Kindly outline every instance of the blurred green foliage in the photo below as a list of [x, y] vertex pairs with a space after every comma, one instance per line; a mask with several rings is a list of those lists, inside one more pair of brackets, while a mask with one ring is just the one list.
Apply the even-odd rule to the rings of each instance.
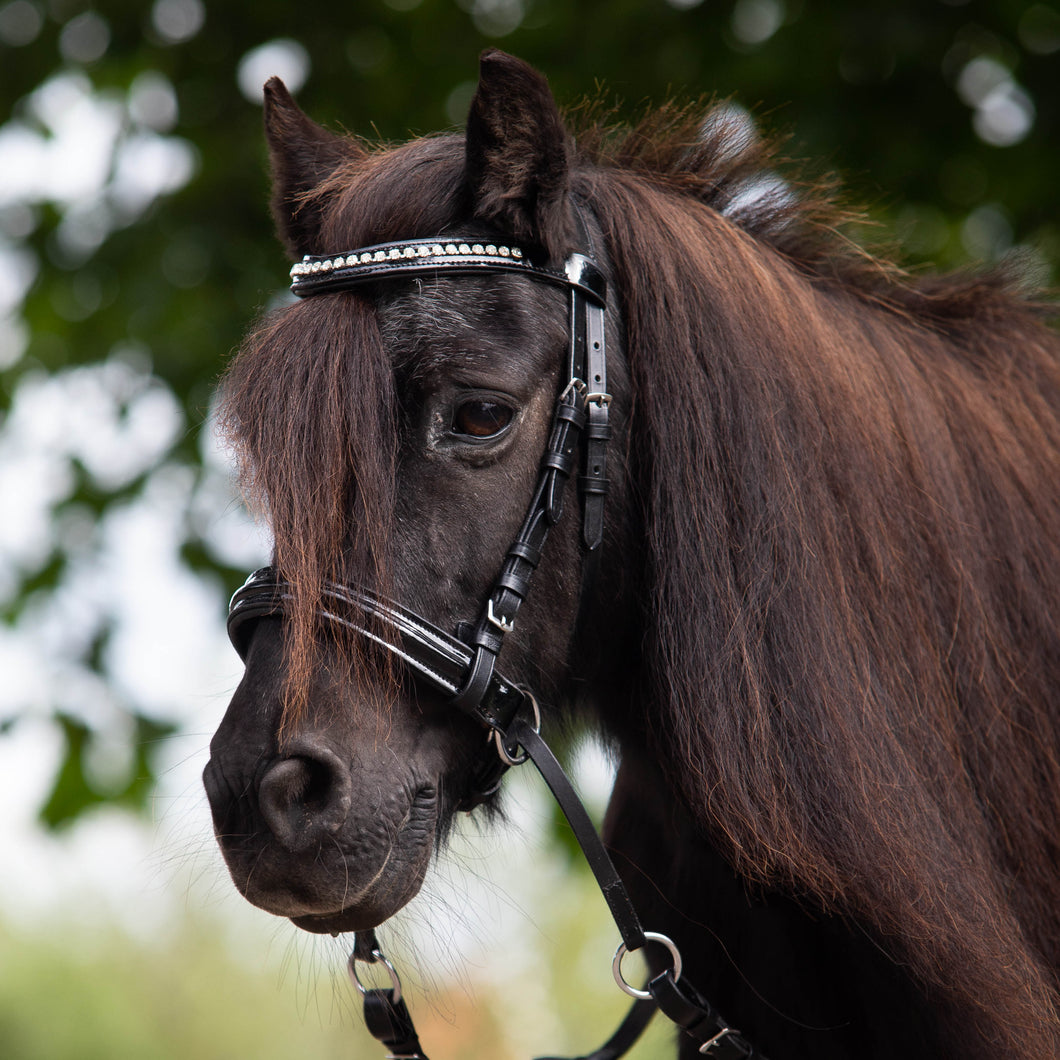
[[[383, 1050], [363, 1026], [359, 1001], [345, 974], [346, 949], [341, 941], [302, 935], [284, 946], [283, 933], [298, 934], [289, 926], [276, 932], [273, 961], [263, 967], [264, 939], [256, 941], [241, 962], [231, 934], [199, 912], [162, 926], [153, 938], [134, 937], [114, 923], [83, 920], [23, 932], [0, 920], [0, 1056], [18, 1060], [228, 1060], [238, 1057], [278, 1060], [304, 1056], [324, 1060], [382, 1056]], [[615, 989], [609, 966], [615, 931], [590, 880], [571, 876], [557, 883], [555, 901], [520, 938], [519, 957], [501, 958], [512, 969], [493, 977], [481, 968], [455, 982], [418, 967], [415, 957], [387, 948], [397, 963], [420, 1036], [432, 1055], [517, 1060], [546, 1051], [578, 1056], [603, 1041], [624, 1015], [627, 999]], [[648, 1060], [668, 1052], [673, 1030], [660, 1018], [629, 1055], [630, 1060]], [[626, 974], [639, 975], [636, 955], [630, 955]], [[367, 983], [375, 985], [374, 973], [361, 969]], [[421, 971], [431, 986], [420, 985]]]
[[205, 929], [186, 926], [177, 940], [146, 948], [115, 930], [86, 935], [84, 928], [49, 937], [45, 932], [25, 936], [0, 926], [0, 1055], [21, 1060], [225, 1060], [244, 1056], [285, 1058], [302, 1055], [338, 1060], [355, 1054], [351, 1047], [359, 1041], [368, 1056], [372, 1041], [355, 1031], [347, 997], [345, 1028], [338, 1018], [329, 1026], [300, 1019], [292, 996], [285, 994], [275, 976], [251, 972], [236, 961]]
[[[1054, 178], [1060, 167], [1060, 6], [1035, 0], [857, 0], [368, 0], [324, 7], [267, 0], [226, 4], [189, 0], [0, 0], [0, 156], [9, 169], [0, 186], [0, 255], [18, 279], [0, 338], [0, 416], [8, 419], [28, 383], [95, 365], [119, 363], [174, 395], [184, 426], [124, 476], [108, 475], [75, 452], [64, 454], [65, 483], [48, 502], [54, 526], [87, 517], [99, 525], [120, 506], [138, 503], [162, 469], [178, 469], [200, 485], [205, 479], [202, 431], [216, 378], [254, 313], [283, 289], [286, 265], [270, 229], [259, 109], [238, 84], [273, 71], [250, 61], [271, 54], [294, 73], [301, 105], [320, 121], [387, 140], [459, 125], [475, 82], [477, 52], [497, 44], [545, 70], [560, 101], [571, 105], [605, 87], [625, 115], [671, 96], [719, 95], [751, 108], [764, 125], [791, 133], [789, 151], [844, 173], [852, 196], [900, 243], [910, 262], [957, 266], [1020, 249], [1037, 278], [1050, 281], [1060, 254]], [[109, 722], [68, 702], [13, 702], [0, 720], [7, 727], [27, 710], [52, 712], [64, 732], [67, 750], [42, 820], [58, 826], [102, 799], [143, 806], [156, 768], [149, 741], [180, 718], [148, 716], [134, 694], [113, 692], [133, 752], [102, 782], [81, 765]], [[55, 171], [25, 187], [10, 172], [14, 139], [28, 136], [47, 148], [80, 99], [110, 110], [114, 126], [97, 193], [63, 198]], [[68, 588], [73, 560], [102, 547], [93, 537], [56, 534], [30, 556], [0, 561], [0, 605], [12, 630]], [[218, 608], [239, 577], [238, 565], [213, 541], [189, 501], [179, 559], [216, 585]], [[108, 678], [108, 642], [117, 618], [102, 607], [67, 649], [69, 665]], [[136, 388], [118, 395], [115, 416], [132, 417]], [[49, 164], [78, 169], [69, 154]]]

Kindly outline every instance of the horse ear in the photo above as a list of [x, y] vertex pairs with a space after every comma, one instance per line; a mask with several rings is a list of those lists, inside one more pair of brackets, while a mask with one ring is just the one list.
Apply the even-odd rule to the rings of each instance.
[[272, 211], [282, 241], [292, 257], [321, 252], [320, 237], [323, 208], [321, 203], [308, 198], [308, 194], [341, 165], [363, 156], [365, 152], [351, 139], [334, 135], [308, 118], [296, 104], [282, 80], [272, 76], [264, 86], [264, 120], [273, 180]]
[[489, 49], [480, 57], [480, 80], [470, 107], [466, 136], [466, 176], [472, 197], [475, 216], [520, 240], [535, 244], [545, 250], [552, 259], [564, 257], [573, 245], [573, 220], [569, 199], [569, 140], [546, 79], [527, 64], [498, 50]]

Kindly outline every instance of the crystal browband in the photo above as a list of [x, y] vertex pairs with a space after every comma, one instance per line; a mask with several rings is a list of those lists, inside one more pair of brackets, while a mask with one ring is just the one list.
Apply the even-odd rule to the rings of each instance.
[[420, 258], [449, 261], [471, 257], [497, 257], [523, 260], [524, 256], [521, 248], [495, 244], [441, 243], [430, 240], [404, 243], [378, 245], [344, 255], [337, 255], [331, 258], [306, 256], [303, 261], [294, 265], [290, 271], [292, 278], [296, 281], [303, 276], [352, 266]]
[[290, 269], [292, 293], [300, 297], [346, 289], [394, 275], [434, 275], [494, 270], [519, 272], [554, 284], [578, 287], [602, 305], [606, 286], [598, 270], [586, 259], [589, 268], [580, 266], [572, 272], [569, 261], [562, 271], [534, 263], [522, 249], [514, 245], [480, 241], [450, 241], [433, 238], [380, 244], [332, 255], [306, 256]]

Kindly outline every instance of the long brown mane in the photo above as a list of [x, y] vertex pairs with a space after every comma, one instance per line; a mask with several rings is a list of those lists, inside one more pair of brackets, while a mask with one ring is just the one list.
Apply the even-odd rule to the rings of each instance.
[[1058, 1048], [1056, 969], [1060, 961], [1060, 642], [1055, 615], [1060, 562], [1060, 345], [1035, 308], [1008, 292], [1000, 278], [916, 281], [850, 248], [832, 226], [843, 218], [820, 198], [758, 202], [730, 219], [718, 213], [759, 169], [759, 151], [692, 136], [687, 116], [677, 113], [595, 151], [593, 160], [618, 163], [585, 172], [580, 187], [604, 228], [623, 302], [636, 399], [632, 452], [647, 454], [638, 470], [650, 551], [649, 675], [659, 756], [675, 774], [683, 796], [743, 874], [871, 925], [882, 944], [948, 1001], [1005, 1055], [1053, 1056]]
[[[994, 279], [915, 280], [853, 248], [837, 233], [844, 217], [819, 187], [754, 199], [745, 193], [772, 164], [769, 149], [687, 111], [664, 109], [624, 133], [587, 125], [576, 134], [574, 188], [603, 228], [621, 306], [635, 394], [631, 446], [648, 547], [646, 702], [654, 744], [684, 801], [742, 875], [858, 921], [967, 1025], [968, 1043], [989, 1041], [1005, 1055], [1054, 1056], [1060, 1043], [1055, 970], [1060, 963], [1060, 646], [1055, 619], [1060, 563], [1060, 345], [1035, 308]], [[394, 403], [379, 396], [391, 383], [378, 358], [350, 375], [348, 343], [378, 345], [370, 332], [320, 345], [320, 332], [344, 315], [336, 301], [311, 328], [272, 326], [252, 336], [227, 377], [226, 419], [276, 531], [279, 561], [301, 590], [293, 656], [307, 666], [314, 586], [351, 542], [343, 511], [387, 512], [394, 453], [362, 443], [350, 451], [351, 426], [378, 439]], [[319, 216], [314, 253], [332, 253], [386, 238], [428, 236], [463, 221], [463, 139], [446, 137], [372, 154], [353, 142], [301, 199], [306, 218]], [[382, 569], [386, 542], [374, 539], [362, 565]], [[323, 347], [329, 381], [314, 380]], [[286, 510], [276, 499], [296, 494], [304, 500]]]

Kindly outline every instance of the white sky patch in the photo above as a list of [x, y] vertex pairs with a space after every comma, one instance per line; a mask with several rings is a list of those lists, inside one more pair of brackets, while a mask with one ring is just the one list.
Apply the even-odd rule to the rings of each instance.
[[148, 70], [136, 75], [130, 86], [128, 96], [128, 108], [130, 116], [136, 123], [159, 132], [168, 132], [176, 123], [178, 116], [178, 103], [175, 90], [169, 80], [157, 71]]
[[0, 43], [15, 47], [21, 47], [31, 43], [37, 38], [44, 24], [43, 16], [36, 5], [26, 0], [14, 0], [0, 7]]
[[[198, 694], [199, 675], [208, 672], [226, 638], [217, 585], [209, 585], [178, 562], [179, 548], [184, 536], [183, 517], [192, 479], [173, 469], [156, 473], [141, 499], [107, 519], [100, 565], [107, 585], [108, 603], [117, 619], [107, 650], [107, 674], [121, 693], [144, 713], [162, 720], [178, 718], [185, 714], [188, 702]], [[180, 630], [174, 628], [173, 615], [180, 616]]]
[[117, 93], [95, 93], [88, 78], [81, 74], [63, 73], [44, 83], [30, 98], [30, 113], [42, 124], [44, 132], [38, 135], [35, 153], [22, 160], [36, 162], [31, 182], [19, 189], [18, 198], [70, 205], [96, 198], [107, 183], [114, 149], [122, 129], [125, 110]]
[[263, 86], [270, 77], [278, 76], [292, 93], [296, 93], [307, 80], [311, 65], [308, 53], [300, 43], [288, 38], [280, 38], [265, 43], [249, 51], [240, 59], [237, 69], [237, 83], [243, 95], [251, 102], [260, 104], [263, 100]]
[[1029, 93], [1017, 83], [1007, 67], [990, 56], [977, 56], [964, 66], [957, 80], [957, 92], [961, 99], [974, 110], [973, 127], [977, 135], [985, 142], [997, 147], [1013, 146], [1025, 139], [1033, 127], [1036, 115], [1035, 105]]
[[142, 372], [119, 357], [47, 376], [37, 375], [24, 379], [16, 392], [2, 438], [23, 453], [80, 461], [102, 489], [115, 489], [125, 485], [157, 463], [175, 441], [184, 424], [183, 414], [172, 392], [161, 381]]
[[[0, 244], [0, 315], [9, 314], [21, 306], [23, 299], [37, 276], [38, 268], [37, 258], [33, 251], [25, 247]], [[5, 362], [10, 363], [0, 349], [0, 367], [5, 366]]]
[[271, 533], [266, 525], [253, 519], [244, 505], [235, 478], [235, 456], [222, 441], [217, 428], [215, 410], [211, 410], [206, 427], [200, 434], [200, 449], [203, 465], [203, 473], [189, 505], [188, 515], [190, 528], [203, 540], [216, 558], [228, 566], [249, 571], [265, 564], [272, 551]]
[[741, 43], [753, 46], [763, 44], [771, 38], [782, 25], [785, 17], [785, 6], [778, 0], [737, 0], [732, 13], [730, 24], [734, 35]]
[[109, 190], [118, 215], [126, 224], [135, 219], [160, 196], [176, 191], [188, 183], [196, 169], [197, 155], [191, 144], [179, 138], [161, 136], [152, 132], [145, 131], [131, 134], [123, 140], [117, 151], [112, 182]]
[[202, 0], [156, 0], [152, 7], [151, 16], [152, 26], [166, 44], [184, 43], [197, 35], [204, 25], [206, 13]]
[[[96, 91], [85, 74], [67, 71], [48, 80], [28, 97], [27, 120], [13, 119], [0, 126], [0, 209], [25, 212], [42, 203], [53, 203], [63, 214], [58, 231], [59, 243], [74, 261], [88, 258], [115, 228], [132, 222], [158, 198], [186, 186], [196, 171], [198, 159], [193, 146], [184, 139], [163, 134], [177, 122], [177, 98], [169, 80], [154, 70], [137, 76], [126, 95], [112, 90]], [[4, 274], [13, 271], [10, 261], [0, 263], [0, 314], [4, 311]], [[0, 256], [7, 257], [8, 249], [0, 247]]]
[[70, 19], [63, 27], [60, 34], [59, 45], [62, 56], [69, 62], [89, 65], [97, 61], [104, 55], [110, 43], [111, 36], [108, 24], [97, 12], [89, 10]]

